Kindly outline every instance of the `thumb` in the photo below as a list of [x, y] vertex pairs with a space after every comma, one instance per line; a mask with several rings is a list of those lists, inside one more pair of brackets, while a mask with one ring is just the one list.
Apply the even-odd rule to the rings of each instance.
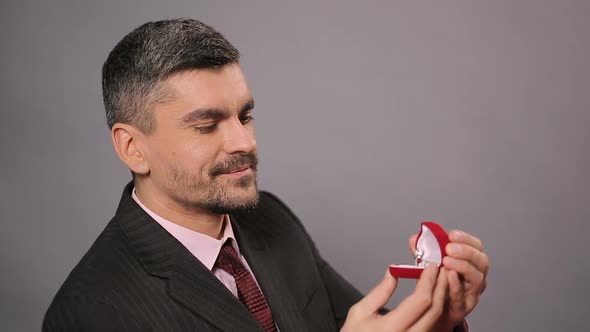
[[412, 256], [414, 256], [416, 251], [416, 242], [418, 235], [419, 234], [412, 234], [414, 235], [410, 236], [408, 244], [411, 252]]
[[367, 316], [373, 314], [382, 308], [392, 296], [397, 286], [397, 279], [392, 276], [387, 269], [384, 279], [359, 302], [355, 306], [360, 313]]

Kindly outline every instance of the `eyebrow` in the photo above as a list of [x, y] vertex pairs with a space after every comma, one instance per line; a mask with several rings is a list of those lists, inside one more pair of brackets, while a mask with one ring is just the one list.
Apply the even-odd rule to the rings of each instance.
[[[188, 124], [205, 120], [220, 120], [229, 116], [231, 114], [226, 110], [218, 108], [206, 108], [202, 108], [196, 109], [180, 118], [181, 123]], [[254, 101], [252, 97], [250, 100], [243, 105], [239, 112], [239, 115], [251, 110], [254, 108]]]
[[187, 114], [180, 119], [181, 123], [187, 124], [196, 122], [204, 120], [218, 120], [223, 118], [227, 116], [228, 112], [218, 108], [199, 108]]
[[250, 100], [242, 106], [242, 107], [239, 113], [241, 115], [253, 109], [255, 105], [254, 100], [253, 98], [250, 98]]

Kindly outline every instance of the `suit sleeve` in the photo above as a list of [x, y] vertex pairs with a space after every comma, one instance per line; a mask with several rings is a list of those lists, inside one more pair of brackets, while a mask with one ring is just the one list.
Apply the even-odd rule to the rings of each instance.
[[268, 196], [283, 208], [294, 220], [305, 236], [311, 248], [318, 268], [329, 297], [335, 320], [339, 329], [343, 326], [350, 307], [359, 301], [363, 298], [363, 294], [342, 277], [330, 264], [323, 259], [313, 241], [298, 218], [282, 201], [272, 194], [264, 192]]
[[65, 331], [148, 331], [150, 330], [140, 326], [134, 318], [118, 310], [109, 304], [93, 300], [77, 298], [56, 298], [46, 313], [42, 326], [42, 332]]

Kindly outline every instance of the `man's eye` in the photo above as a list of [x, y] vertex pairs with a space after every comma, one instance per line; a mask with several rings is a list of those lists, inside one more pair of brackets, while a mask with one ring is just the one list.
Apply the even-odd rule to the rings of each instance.
[[216, 129], [217, 125], [218, 124], [213, 124], [211, 125], [194, 127], [195, 131], [196, 131], [202, 134], [205, 134], [213, 132]]
[[255, 119], [250, 115], [245, 115], [247, 116], [242, 117], [240, 120], [242, 124], [245, 124], [250, 122]]

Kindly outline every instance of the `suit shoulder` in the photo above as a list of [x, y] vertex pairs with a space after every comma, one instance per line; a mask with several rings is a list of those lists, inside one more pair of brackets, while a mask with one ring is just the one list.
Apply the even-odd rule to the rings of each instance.
[[106, 298], [110, 292], [118, 288], [122, 281], [130, 278], [133, 270], [140, 268], [139, 262], [136, 261], [115, 219], [112, 219], [106, 227], [97, 238], [88, 250], [72, 270], [56, 294], [56, 298], [69, 297], [85, 297]]
[[291, 218], [295, 219], [299, 223], [301, 223], [293, 211], [287, 206], [285, 202], [276, 195], [270, 192], [266, 191], [260, 191], [260, 195], [259, 204], [258, 208], [262, 210], [269, 210], [272, 212], [282, 213], [286, 214]]
[[304, 226], [298, 217], [286, 203], [273, 193], [266, 191], [259, 191], [259, 201], [257, 207], [251, 211], [239, 214], [243, 226], [251, 229], [262, 236], [274, 237], [280, 234], [285, 234], [291, 237], [298, 236], [303, 236], [309, 240], [309, 236]]
[[262, 200], [268, 200], [273, 201], [280, 204], [284, 204], [278, 197], [278, 196], [273, 193], [270, 192], [265, 190], [260, 190], [259, 192], [261, 201]]
[[60, 331], [147, 331], [146, 327], [140, 325], [139, 321], [127, 311], [122, 311], [118, 308], [101, 300], [88, 297], [56, 297], [56, 298], [46, 312], [42, 324], [42, 332]]

